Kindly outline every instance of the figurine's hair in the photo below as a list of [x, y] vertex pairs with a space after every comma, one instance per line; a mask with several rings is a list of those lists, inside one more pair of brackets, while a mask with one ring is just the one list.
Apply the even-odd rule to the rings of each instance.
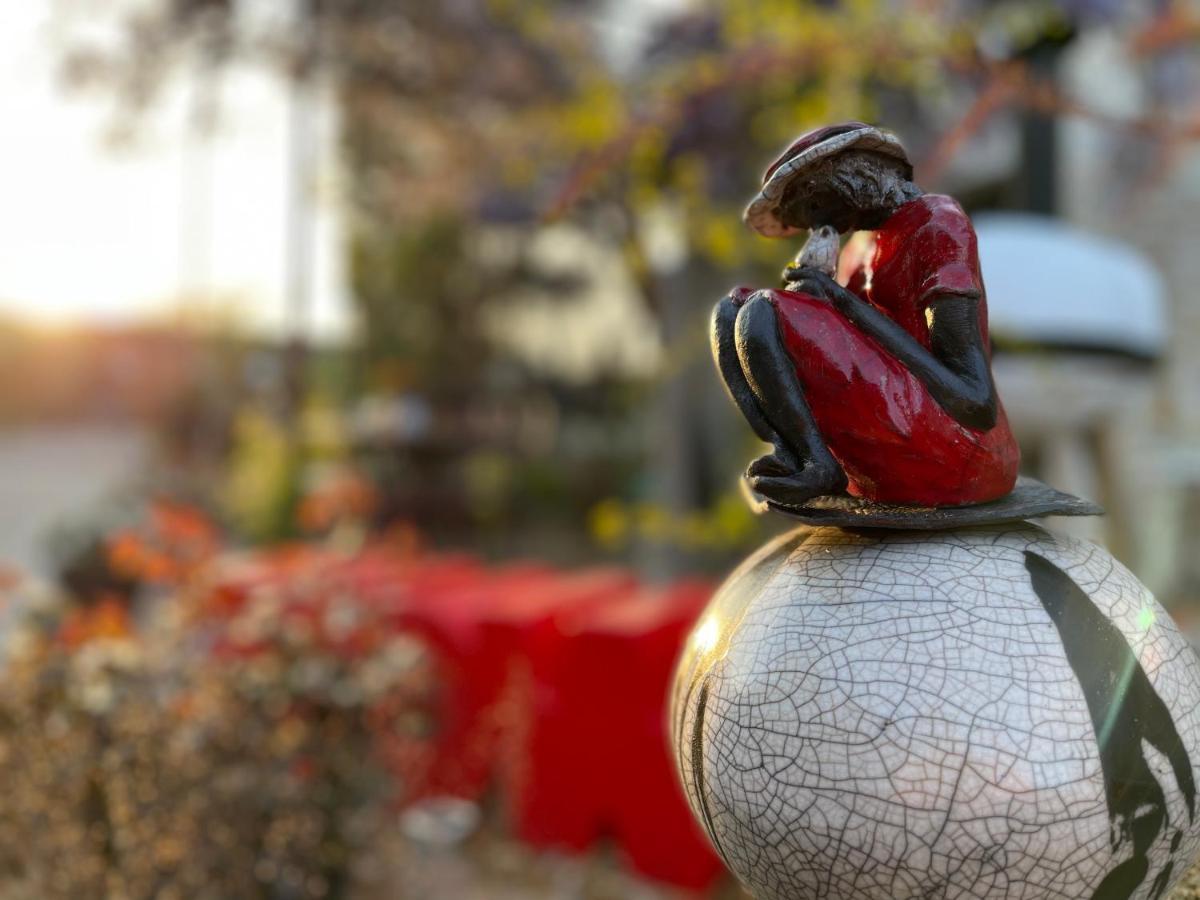
[[835, 157], [831, 160], [831, 181], [843, 196], [860, 208], [887, 200], [899, 189], [901, 180], [909, 180], [902, 174], [902, 164], [894, 158], [870, 151], [844, 153], [841, 158]]
[[823, 220], [808, 222], [813, 210], [828, 206], [841, 206], [856, 212], [854, 226], [858, 228], [875, 228], [897, 207], [920, 193], [911, 180], [911, 167], [902, 161], [875, 151], [851, 150], [820, 161], [803, 177], [795, 179], [785, 192], [780, 205], [783, 219], [807, 227], [823, 224]]

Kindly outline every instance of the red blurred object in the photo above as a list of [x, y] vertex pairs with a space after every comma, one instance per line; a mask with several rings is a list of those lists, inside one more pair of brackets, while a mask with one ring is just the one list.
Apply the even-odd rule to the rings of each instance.
[[[347, 557], [303, 546], [228, 560], [214, 571], [209, 614], [235, 611], [257, 591], [281, 591], [299, 598], [282, 615], [320, 615], [326, 597], [352, 598], [373, 613], [363, 621], [417, 636], [436, 652], [438, 677], [436, 731], [420, 740], [380, 729], [380, 750], [403, 784], [406, 803], [446, 795], [479, 801], [495, 783], [517, 836], [535, 846], [584, 851], [604, 837], [615, 841], [635, 869], [652, 878], [697, 890], [711, 884], [724, 870], [694, 824], [675, 779], [665, 731], [667, 689], [675, 658], [689, 627], [710, 596], [712, 585], [696, 581], [651, 590], [625, 570], [606, 567], [566, 573], [536, 562], [489, 568], [470, 556], [399, 556], [384, 546]], [[372, 637], [354, 632], [338, 646], [352, 654], [356, 640]], [[254, 652], [242, 647], [218, 648], [218, 652]]]
[[408, 773], [407, 780], [415, 787], [406, 798], [413, 801], [440, 794], [478, 800], [493, 779], [497, 755], [507, 721], [506, 697], [508, 653], [486, 634], [485, 622], [489, 611], [528, 594], [544, 591], [558, 582], [556, 574], [547, 567], [532, 564], [511, 566], [434, 591], [430, 583], [410, 585], [402, 597], [397, 597], [392, 612], [396, 626], [420, 635], [439, 652], [442, 696], [438, 729], [431, 742], [431, 765], [421, 774]]
[[667, 692], [675, 658], [686, 634], [712, 593], [711, 584], [687, 581], [666, 589], [634, 589], [603, 604], [560, 609], [552, 619], [553, 639], [545, 637], [529, 655], [535, 704], [512, 758], [518, 767], [506, 773], [505, 786], [517, 835], [533, 845], [584, 850], [602, 837], [613, 838], [635, 869], [652, 878], [695, 889], [707, 888], [724, 870], [696, 826], [677, 787], [666, 735]]

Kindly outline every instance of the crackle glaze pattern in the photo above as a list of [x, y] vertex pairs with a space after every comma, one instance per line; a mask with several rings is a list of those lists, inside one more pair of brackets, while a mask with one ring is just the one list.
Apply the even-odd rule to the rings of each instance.
[[1163, 898], [1200, 847], [1196, 783], [1200, 749], [1200, 667], [1192, 650], [1148, 591], [1104, 550], [1025, 524], [930, 534], [898, 533], [852, 534], [834, 529], [801, 529], [764, 548], [730, 577], [695, 628], [677, 673], [671, 724], [679, 769], [692, 808], [724, 860], [759, 900], [949, 898], [1094, 899]]

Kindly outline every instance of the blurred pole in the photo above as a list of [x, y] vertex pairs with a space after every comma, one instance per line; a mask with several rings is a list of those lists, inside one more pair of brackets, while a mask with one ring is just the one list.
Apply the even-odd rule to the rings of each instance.
[[314, 75], [318, 28], [313, 0], [295, 0], [295, 25], [298, 38], [295, 64], [288, 81], [285, 162], [287, 180], [284, 265], [285, 305], [285, 346], [283, 366], [284, 421], [293, 422], [300, 409], [304, 396], [314, 277], [315, 215], [312, 195], [318, 158], [314, 94]]
[[[1016, 208], [1040, 214], [1053, 216], [1058, 214], [1058, 189], [1059, 125], [1057, 114], [1028, 108], [1020, 114], [1020, 129], [1022, 156], [1022, 166], [1018, 178]], [[1039, 79], [1054, 84], [1058, 83], [1058, 68], [1063, 45], [1057, 41], [1044, 41], [1036, 44], [1025, 52], [1024, 57], [1032, 72]]]
[[[706, 320], [705, 303], [725, 275], [698, 257], [656, 276], [662, 302], [661, 319], [664, 347], [683, 362], [677, 370], [671, 367], [648, 407], [650, 499], [676, 520], [709, 508], [715, 499], [714, 485], [724, 480], [714, 474], [717, 452], [713, 436], [714, 405], [718, 406], [717, 417], [725, 410], [719, 407], [727, 402], [713, 373], [706, 328], [696, 326]], [[637, 566], [652, 579], [665, 581], [695, 570], [696, 560], [679, 544], [667, 540], [644, 542], [638, 549]]]
[[190, 102], [184, 126], [185, 130], [182, 149], [179, 248], [178, 314], [181, 324], [188, 319], [189, 308], [201, 316], [212, 289], [213, 212], [214, 193], [213, 138], [217, 119], [219, 86], [217, 61], [213, 48], [207, 43], [200, 50], [192, 82]]

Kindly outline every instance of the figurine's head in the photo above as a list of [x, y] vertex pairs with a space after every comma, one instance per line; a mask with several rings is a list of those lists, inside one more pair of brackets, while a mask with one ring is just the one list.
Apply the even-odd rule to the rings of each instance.
[[912, 183], [912, 166], [902, 145], [892, 133], [858, 122], [849, 122], [818, 129], [798, 138], [767, 171], [760, 191], [747, 208], [744, 217], [750, 227], [768, 237], [784, 237], [821, 225], [831, 225], [840, 232], [878, 227], [902, 203], [920, 193]]

